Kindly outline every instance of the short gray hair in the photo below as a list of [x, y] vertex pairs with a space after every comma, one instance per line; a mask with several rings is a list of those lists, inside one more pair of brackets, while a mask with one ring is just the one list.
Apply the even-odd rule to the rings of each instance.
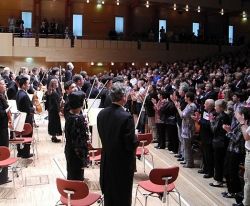
[[215, 101], [212, 99], [208, 99], [204, 102], [207, 102], [211, 108], [214, 108], [215, 105]]
[[126, 94], [126, 88], [124, 84], [119, 82], [115, 82], [112, 86], [110, 93], [110, 95], [112, 102], [117, 102], [121, 100]]
[[189, 86], [186, 82], [182, 82], [180, 85], [180, 90], [184, 92], [184, 93], [188, 92], [189, 88]]
[[215, 101], [215, 106], [219, 106], [220, 107], [224, 110], [228, 109], [227, 108], [227, 102], [226, 101], [222, 99], [219, 99]]

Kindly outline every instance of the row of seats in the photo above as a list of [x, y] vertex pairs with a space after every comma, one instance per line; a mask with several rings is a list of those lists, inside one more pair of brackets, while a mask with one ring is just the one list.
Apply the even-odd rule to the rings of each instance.
[[[160, 198], [163, 203], [167, 202], [169, 206], [169, 196], [168, 196], [170, 192], [177, 192], [179, 199], [179, 203], [181, 206], [181, 201], [180, 194], [176, 188], [174, 183], [178, 176], [179, 171], [179, 167], [172, 167], [168, 168], [156, 168], [152, 169], [149, 175], [149, 179], [144, 181], [140, 181], [137, 186], [134, 204], [135, 206], [137, 200], [143, 205], [138, 196], [138, 192], [145, 196], [145, 206], [147, 205], [147, 200], [149, 196], [156, 197]], [[81, 181], [68, 180], [57, 178], [56, 182], [58, 191], [61, 195], [60, 202], [66, 205], [79, 206], [91, 205], [97, 202], [103, 206], [103, 197], [96, 193], [90, 193], [87, 184]], [[139, 144], [136, 151], [136, 155], [139, 159], [143, 158], [144, 171], [145, 173], [145, 165], [146, 155], [150, 155], [154, 167], [153, 159], [152, 155], [147, 147], [152, 141], [152, 133], [147, 133], [145, 134], [137, 134], [138, 138]], [[101, 158], [101, 148], [93, 148], [91, 144], [89, 144], [89, 159], [91, 163], [92, 167], [100, 162]]]

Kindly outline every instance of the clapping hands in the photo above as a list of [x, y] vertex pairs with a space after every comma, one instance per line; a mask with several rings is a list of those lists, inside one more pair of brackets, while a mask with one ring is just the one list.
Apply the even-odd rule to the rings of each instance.
[[222, 128], [228, 133], [229, 132], [231, 132], [231, 127], [232, 126], [223, 124]]

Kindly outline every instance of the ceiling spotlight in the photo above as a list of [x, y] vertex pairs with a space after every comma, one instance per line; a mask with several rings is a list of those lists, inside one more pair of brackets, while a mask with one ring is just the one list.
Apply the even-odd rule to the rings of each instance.
[[86, 3], [89, 3], [91, 1], [87, 0], [86, 1]]
[[147, 67], [149, 65], [147, 61], [145, 64]]
[[146, 1], [146, 8], [149, 8], [149, 1]]
[[176, 12], [177, 7], [177, 6], [178, 5], [174, 4], [173, 8]]
[[189, 10], [189, 6], [187, 4], [185, 7], [185, 11], [188, 12]]
[[114, 64], [114, 62], [111, 62], [111, 66], [115, 65]]
[[94, 62], [91, 62], [91, 66], [95, 65], [94, 64]]
[[243, 21], [247, 21], [247, 14], [244, 10], [242, 13], [242, 19]]
[[220, 12], [221, 15], [224, 15], [224, 9], [222, 8]]
[[104, 1], [101, 2], [104, 6], [105, 2]]
[[136, 63], [132, 62], [132, 66], [136, 65], [134, 64]]
[[117, 5], [118, 7], [120, 3], [119, 2], [118, 0], [116, 4], [117, 4]]
[[201, 12], [201, 8], [202, 7], [198, 6], [197, 11], [199, 14]]

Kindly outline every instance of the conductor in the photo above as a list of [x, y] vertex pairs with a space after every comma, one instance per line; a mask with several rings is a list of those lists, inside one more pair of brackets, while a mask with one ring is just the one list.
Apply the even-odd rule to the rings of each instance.
[[124, 106], [127, 100], [125, 86], [121, 83], [114, 83], [110, 91], [110, 95], [112, 103], [111, 105], [100, 112], [97, 118], [97, 124], [98, 130], [102, 144], [102, 150], [100, 174], [100, 183], [102, 192], [104, 195], [104, 206], [130, 206], [132, 202], [132, 188], [135, 165], [135, 150], [138, 144], [135, 134], [135, 127], [133, 119], [130, 113], [126, 112], [123, 106]]

